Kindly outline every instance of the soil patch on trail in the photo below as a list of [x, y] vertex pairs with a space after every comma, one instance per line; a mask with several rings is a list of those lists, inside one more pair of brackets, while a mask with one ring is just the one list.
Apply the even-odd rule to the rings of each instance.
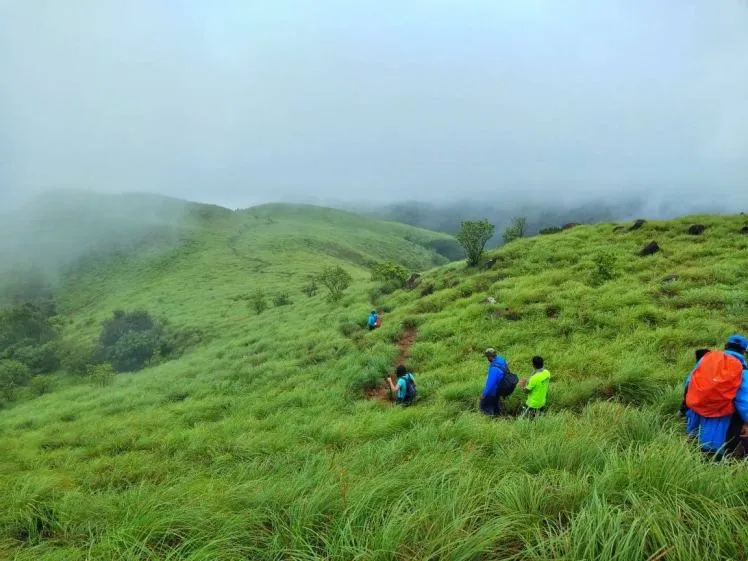
[[410, 350], [417, 337], [417, 332], [415, 328], [410, 328], [405, 330], [398, 341], [398, 345], [399, 353], [394, 365], [395, 367], [400, 364], [404, 364], [410, 356]]
[[[400, 336], [397, 343], [398, 349], [398, 354], [392, 368], [392, 372], [399, 364], [406, 364], [409, 357], [411, 348], [417, 338], [417, 330], [414, 328], [407, 328]], [[367, 392], [367, 399], [379, 399], [389, 401], [392, 399], [391, 390], [386, 380], [380, 386]]]

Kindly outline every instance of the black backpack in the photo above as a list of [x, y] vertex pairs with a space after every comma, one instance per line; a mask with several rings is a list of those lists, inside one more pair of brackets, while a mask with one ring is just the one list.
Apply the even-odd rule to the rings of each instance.
[[511, 395], [514, 391], [517, 385], [519, 380], [517, 376], [507, 368], [497, 390], [497, 395], [500, 397], [507, 397]]
[[411, 404], [415, 401], [417, 392], [416, 389], [416, 385], [413, 376], [409, 373], [405, 375], [406, 387], [406, 391], [403, 403], [407, 404]]

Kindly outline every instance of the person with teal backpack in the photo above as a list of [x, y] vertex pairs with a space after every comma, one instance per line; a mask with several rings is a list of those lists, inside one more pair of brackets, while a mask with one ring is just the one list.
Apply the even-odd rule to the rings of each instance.
[[393, 381], [392, 376], [388, 377], [390, 388], [395, 397], [395, 403], [407, 406], [412, 404], [416, 398], [416, 388], [415, 379], [412, 373], [408, 372], [408, 369], [403, 365], [399, 365], [396, 370], [397, 382]]

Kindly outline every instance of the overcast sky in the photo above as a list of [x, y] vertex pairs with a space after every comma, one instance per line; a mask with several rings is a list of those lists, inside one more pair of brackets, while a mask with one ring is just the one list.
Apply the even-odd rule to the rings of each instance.
[[476, 197], [574, 200], [596, 196], [614, 197], [624, 189], [644, 190], [662, 198], [721, 198], [743, 211], [748, 203], [748, 2], [739, 0], [115, 0], [0, 0], [0, 203], [4, 206], [25, 194], [62, 186], [110, 191], [149, 191], [237, 207], [270, 200], [390, 200]]

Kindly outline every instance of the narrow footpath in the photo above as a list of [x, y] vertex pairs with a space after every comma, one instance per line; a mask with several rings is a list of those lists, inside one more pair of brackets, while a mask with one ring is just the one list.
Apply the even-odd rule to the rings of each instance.
[[[407, 365], [407, 361], [410, 355], [410, 350], [417, 337], [417, 330], [414, 328], [407, 328], [400, 337], [397, 343], [398, 349], [398, 354], [390, 372], [394, 373], [395, 368], [401, 364]], [[379, 399], [387, 401], [391, 401], [392, 397], [390, 388], [386, 380], [378, 387], [367, 392], [367, 399]]]

